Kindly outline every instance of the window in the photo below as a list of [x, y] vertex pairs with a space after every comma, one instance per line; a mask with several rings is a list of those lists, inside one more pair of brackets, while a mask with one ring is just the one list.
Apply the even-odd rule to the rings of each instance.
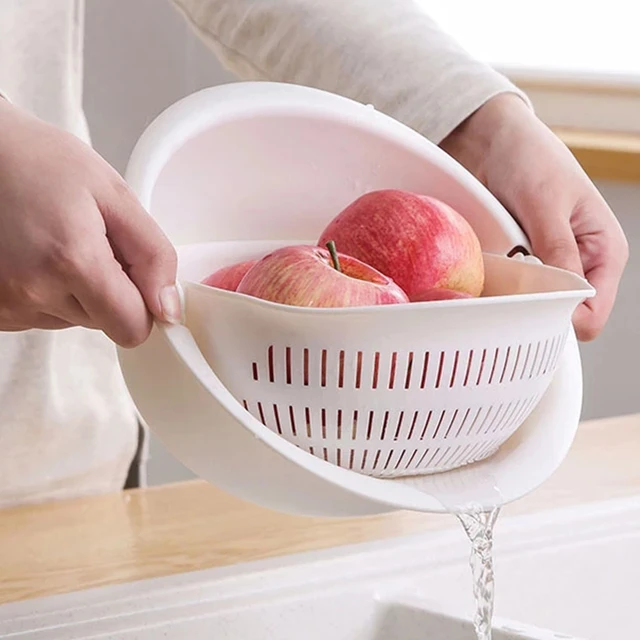
[[585, 1], [565, 0], [417, 0], [445, 31], [449, 32], [470, 52], [506, 74], [529, 94], [539, 115], [551, 125], [558, 126], [640, 133], [640, 37], [637, 32], [640, 19], [640, 5], [630, 0]]

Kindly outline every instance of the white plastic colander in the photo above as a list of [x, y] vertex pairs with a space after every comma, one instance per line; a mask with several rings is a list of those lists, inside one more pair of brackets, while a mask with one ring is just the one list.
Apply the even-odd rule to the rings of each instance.
[[[506, 256], [517, 246], [528, 247], [527, 239], [507, 212], [470, 174], [437, 147], [393, 119], [345, 98], [303, 87], [266, 83], [240, 83], [198, 92], [168, 109], [145, 131], [131, 159], [126, 179], [178, 248], [180, 278], [185, 292], [185, 323], [178, 327], [156, 327], [150, 339], [136, 350], [119, 352], [126, 380], [142, 417], [178, 458], [198, 474], [243, 497], [280, 510], [318, 515], [358, 515], [402, 508], [441, 512], [471, 502], [487, 506], [521, 497], [548, 477], [566, 454], [579, 419], [581, 396], [580, 363], [571, 326], [572, 311], [594, 291], [582, 278], [527, 258]], [[355, 309], [305, 309], [280, 305], [196, 284], [217, 267], [263, 254], [282, 245], [314, 242], [331, 218], [360, 194], [379, 188], [397, 188], [432, 195], [450, 204], [471, 222], [485, 254], [486, 286], [484, 298]]]
[[[308, 309], [279, 305], [186, 282], [186, 322], [207, 362], [242, 406], [273, 431], [304, 450], [338, 466], [380, 477], [393, 477], [442, 471], [480, 460], [494, 453], [524, 422], [550, 383], [565, 345], [572, 312], [589, 290], [575, 275], [523, 260], [487, 254], [485, 297], [479, 299], [416, 303], [352, 309]], [[235, 245], [240, 261], [267, 253], [251, 243]], [[200, 248], [212, 255], [211, 265], [220, 248], [211, 245]]]

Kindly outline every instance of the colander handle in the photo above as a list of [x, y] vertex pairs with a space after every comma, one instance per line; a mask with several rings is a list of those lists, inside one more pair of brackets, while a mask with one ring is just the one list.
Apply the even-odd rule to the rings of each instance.
[[510, 258], [518, 260], [535, 264], [543, 264], [541, 260], [529, 252], [527, 248], [521, 245], [517, 245], [510, 250], [506, 255]]

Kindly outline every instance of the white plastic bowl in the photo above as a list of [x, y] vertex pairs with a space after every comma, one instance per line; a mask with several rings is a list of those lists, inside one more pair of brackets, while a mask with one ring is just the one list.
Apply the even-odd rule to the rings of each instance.
[[[505, 255], [517, 246], [529, 246], [519, 227], [492, 195], [451, 157], [412, 130], [375, 110], [336, 95], [297, 86], [266, 83], [241, 83], [203, 90], [180, 101], [158, 117], [142, 136], [131, 158], [127, 180], [179, 250], [181, 279], [205, 268], [209, 253], [198, 256], [198, 246], [220, 242], [290, 242], [317, 237], [327, 222], [327, 212], [337, 212], [362, 193], [378, 188], [397, 188], [430, 194], [447, 202], [466, 216], [478, 235], [485, 252]], [[135, 351], [119, 351], [125, 378], [143, 419], [181, 461], [199, 475], [241, 497], [280, 510], [314, 515], [352, 516], [406, 508], [437, 512], [466, 507], [471, 502], [484, 507], [514, 500], [534, 489], [552, 474], [567, 453], [579, 421], [582, 387], [579, 355], [566, 310], [567, 343], [555, 374], [528, 419], [493, 456], [469, 467], [418, 478], [384, 479], [366, 476], [316, 457], [268, 428], [247, 411], [211, 367], [189, 326], [156, 327], [150, 340]], [[584, 282], [572, 288], [585, 297], [591, 294]]]

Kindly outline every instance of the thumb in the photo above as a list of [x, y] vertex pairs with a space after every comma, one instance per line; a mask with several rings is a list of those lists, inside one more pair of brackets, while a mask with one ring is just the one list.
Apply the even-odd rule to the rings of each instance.
[[584, 277], [584, 271], [578, 245], [568, 219], [564, 217], [545, 218], [544, 216], [529, 216], [529, 223], [525, 229], [531, 243], [534, 255], [545, 264], [571, 271]]
[[[540, 259], [544, 264], [568, 270], [584, 277], [584, 270], [577, 241], [569, 222], [566, 218], [546, 219], [542, 217], [535, 219], [533, 224], [529, 225], [529, 229], [525, 228], [530, 240], [534, 255]], [[573, 325], [576, 330], [579, 339], [581, 339], [583, 322], [582, 316], [585, 312], [584, 303], [575, 310], [573, 317]]]
[[181, 307], [180, 298], [176, 287], [177, 257], [174, 247], [151, 216], [147, 213], [127, 185], [123, 182], [116, 196], [99, 203], [106, 227], [107, 236], [117, 259], [140, 292], [151, 314], [161, 322], [176, 323], [181, 320]]

